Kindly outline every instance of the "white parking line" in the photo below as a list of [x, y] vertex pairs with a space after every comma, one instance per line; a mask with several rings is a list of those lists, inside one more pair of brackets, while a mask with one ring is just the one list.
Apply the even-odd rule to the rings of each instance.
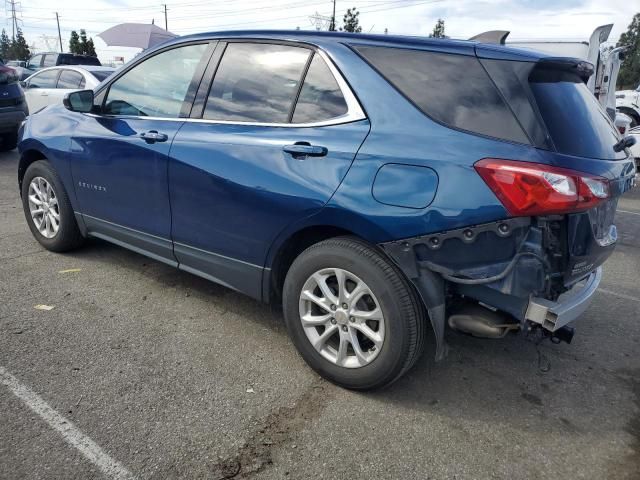
[[611, 295], [628, 300], [640, 303], [640, 298], [608, 290], [600, 287], [598, 290], [600, 292]]
[[617, 213], [618, 212], [629, 214], [636, 215], [640, 216], [640, 213], [638, 212], [627, 211], [625, 210], [617, 209]]
[[37, 414], [53, 429], [60, 433], [64, 440], [74, 447], [109, 478], [117, 480], [130, 480], [136, 477], [124, 466], [112, 458], [106, 453], [92, 440], [78, 429], [68, 420], [57, 412], [38, 395], [26, 386], [21, 384], [15, 377], [0, 365], [0, 383], [9, 388], [15, 396], [21, 400], [33, 411]]

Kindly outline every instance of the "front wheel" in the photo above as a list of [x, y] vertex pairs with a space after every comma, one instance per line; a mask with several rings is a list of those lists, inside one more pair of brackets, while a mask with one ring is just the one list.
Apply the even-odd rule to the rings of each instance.
[[306, 362], [322, 376], [343, 387], [361, 390], [378, 388], [391, 384], [406, 372], [418, 359], [424, 347], [425, 313], [413, 289], [399, 271], [381, 252], [361, 241], [350, 237], [340, 237], [321, 242], [308, 248], [295, 260], [286, 276], [283, 293], [283, 306], [286, 325], [293, 342]]
[[79, 230], [72, 207], [65, 189], [57, 173], [47, 161], [40, 160], [33, 163], [27, 168], [22, 183], [21, 193], [24, 213], [31, 232], [38, 242], [48, 250], [58, 252], [68, 251], [81, 246], [84, 240]]

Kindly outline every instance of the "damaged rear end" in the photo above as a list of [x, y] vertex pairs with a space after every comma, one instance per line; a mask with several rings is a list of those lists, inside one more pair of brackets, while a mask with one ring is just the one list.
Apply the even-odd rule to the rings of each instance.
[[446, 351], [443, 338], [445, 325], [478, 337], [499, 338], [511, 331], [540, 330], [550, 336], [570, 342], [573, 332], [571, 325], [588, 307], [602, 278], [602, 265], [613, 252], [618, 236], [614, 222], [618, 198], [635, 185], [635, 166], [612, 122], [584, 84], [593, 72], [592, 65], [579, 60], [547, 57], [534, 61], [522, 61], [490, 46], [478, 45], [475, 50], [478, 60], [538, 153], [536, 162], [513, 158], [480, 157], [474, 165], [475, 171], [505, 208], [509, 216], [497, 221], [390, 242], [381, 245], [412, 280], [427, 306], [438, 344], [436, 358], [442, 358]]

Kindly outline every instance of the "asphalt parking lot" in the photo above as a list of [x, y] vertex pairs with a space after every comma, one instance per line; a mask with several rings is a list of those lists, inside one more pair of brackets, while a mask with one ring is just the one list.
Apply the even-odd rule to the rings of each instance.
[[[500, 341], [476, 340], [449, 331], [450, 355], [437, 365], [428, 350], [415, 369], [387, 390], [367, 394], [345, 391], [323, 381], [305, 365], [289, 341], [280, 314], [237, 293], [104, 242], [92, 241], [83, 249], [70, 254], [49, 254], [33, 239], [24, 220], [16, 185], [17, 153], [0, 154], [0, 478], [90, 479], [95, 478], [177, 478], [476, 479], [495, 478], [640, 479], [640, 187], [621, 200], [617, 221], [621, 241], [606, 266], [604, 280], [594, 303], [578, 323], [574, 343], [557, 345], [514, 336]], [[35, 309], [36, 304], [54, 308], [47, 310]]]

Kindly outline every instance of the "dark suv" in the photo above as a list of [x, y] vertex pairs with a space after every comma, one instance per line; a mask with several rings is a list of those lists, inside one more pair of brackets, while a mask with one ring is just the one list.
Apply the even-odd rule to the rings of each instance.
[[18, 177], [26, 219], [35, 238], [50, 251], [66, 251], [79, 247], [86, 237], [98, 237], [264, 301], [282, 304], [288, 332], [304, 359], [324, 377], [349, 388], [364, 389], [389, 385], [412, 366], [424, 348], [426, 329], [433, 326], [436, 358], [445, 356], [445, 327], [480, 337], [498, 338], [515, 331], [536, 331], [557, 339], [571, 339], [570, 325], [588, 307], [602, 277], [602, 266], [618, 239], [614, 219], [618, 198], [634, 184], [635, 165], [611, 121], [585, 85], [594, 68], [583, 61], [474, 42], [356, 34], [252, 31], [203, 34], [172, 40], [137, 57], [94, 90], [70, 92], [63, 103], [31, 115], [23, 129]]
[[20, 84], [17, 72], [12, 68], [5, 65], [0, 60], [0, 151], [7, 151], [15, 148], [17, 144], [17, 138], [18, 130], [21, 124], [25, 119], [29, 112], [23, 89]]
[[22, 70], [20, 79], [23, 80], [40, 69], [50, 67], [62, 65], [82, 65], [101, 66], [101, 63], [97, 57], [67, 53], [48, 52], [46, 53], [40, 53], [31, 57], [24, 68]]

